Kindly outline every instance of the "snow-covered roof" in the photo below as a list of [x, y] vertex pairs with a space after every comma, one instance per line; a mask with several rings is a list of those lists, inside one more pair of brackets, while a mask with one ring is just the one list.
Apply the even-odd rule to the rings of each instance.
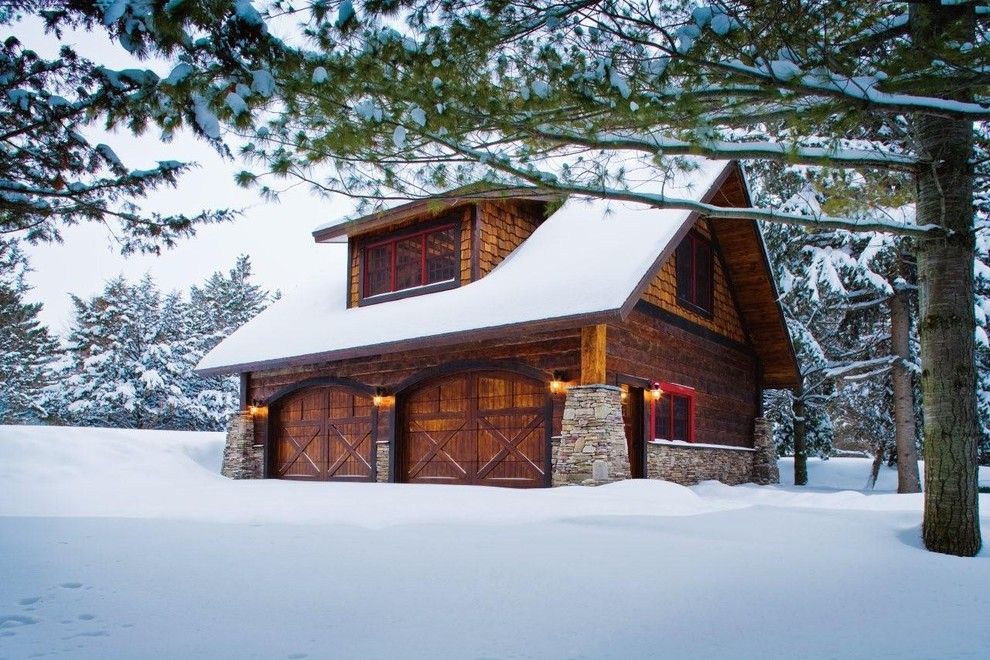
[[[458, 288], [361, 307], [345, 307], [348, 273], [346, 264], [329, 273], [313, 273], [306, 283], [277, 301], [203, 357], [196, 369], [202, 373], [242, 372], [286, 364], [299, 364], [389, 351], [394, 345], [406, 347], [417, 340], [432, 343], [457, 341], [460, 337], [480, 331], [498, 332], [540, 321], [566, 321], [600, 314], [602, 318], [617, 314], [664, 253], [673, 249], [674, 239], [682, 234], [691, 218], [690, 211], [652, 208], [643, 204], [571, 197], [488, 275]], [[701, 200], [732, 164], [696, 159], [696, 169], [632, 186], [636, 189]]]

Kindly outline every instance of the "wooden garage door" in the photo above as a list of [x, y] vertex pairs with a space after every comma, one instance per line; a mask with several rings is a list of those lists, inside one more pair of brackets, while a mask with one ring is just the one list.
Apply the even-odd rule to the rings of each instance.
[[541, 487], [547, 484], [547, 393], [543, 383], [510, 373], [461, 373], [432, 382], [417, 389], [405, 398], [403, 412], [404, 433], [400, 445], [399, 478], [405, 482], [467, 484], [519, 487]]
[[373, 459], [377, 422], [377, 414], [370, 397], [337, 387], [324, 386], [304, 389], [289, 395], [275, 406], [273, 424], [273, 454], [272, 469], [274, 477], [292, 479], [366, 481], [374, 478]]

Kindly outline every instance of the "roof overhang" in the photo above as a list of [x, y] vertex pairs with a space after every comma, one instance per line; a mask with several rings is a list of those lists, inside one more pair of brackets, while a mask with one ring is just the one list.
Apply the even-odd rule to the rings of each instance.
[[194, 374], [204, 377], [306, 366], [325, 362], [387, 354], [410, 350], [448, 346], [469, 342], [503, 338], [507, 335], [533, 334], [576, 329], [584, 326], [618, 321], [622, 318], [620, 309], [599, 312], [516, 323], [407, 339], [398, 341], [302, 355], [228, 365], [213, 368], [195, 369]]

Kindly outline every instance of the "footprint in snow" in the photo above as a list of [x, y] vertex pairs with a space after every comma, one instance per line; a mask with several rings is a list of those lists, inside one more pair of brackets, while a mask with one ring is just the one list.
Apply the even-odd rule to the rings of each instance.
[[95, 615], [87, 613], [83, 613], [78, 616], [78, 619], [84, 621], [90, 621], [94, 619], [95, 619]]
[[0, 615], [0, 629], [18, 628], [23, 626], [37, 624], [39, 620], [30, 616], [16, 615]]
[[42, 597], [36, 596], [32, 597], [22, 598], [17, 603], [22, 606], [29, 606], [34, 604], [40, 601]]
[[80, 588], [84, 585], [79, 582], [66, 582], [59, 585], [63, 588], [70, 589], [76, 589]]
[[69, 639], [83, 637], [105, 637], [110, 635], [109, 631], [103, 630], [98, 630], [94, 631], [89, 631], [77, 633], [65, 639]]
[[304, 653], [294, 653], [287, 656], [288, 660], [301, 660], [308, 657], [308, 654]]

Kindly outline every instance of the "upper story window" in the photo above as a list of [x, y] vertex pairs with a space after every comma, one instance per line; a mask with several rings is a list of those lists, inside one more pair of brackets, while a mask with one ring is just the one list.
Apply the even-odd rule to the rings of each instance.
[[661, 397], [651, 402], [651, 420], [655, 439], [695, 442], [695, 389], [670, 383], [660, 383], [660, 388], [663, 393]]
[[713, 309], [713, 255], [711, 242], [693, 230], [683, 240], [676, 250], [675, 257], [677, 299], [681, 305], [709, 316]]
[[427, 286], [455, 283], [457, 274], [457, 226], [452, 224], [411, 233], [406, 233], [367, 244], [362, 248], [363, 276], [362, 299], [380, 296], [384, 298], [389, 294]]

